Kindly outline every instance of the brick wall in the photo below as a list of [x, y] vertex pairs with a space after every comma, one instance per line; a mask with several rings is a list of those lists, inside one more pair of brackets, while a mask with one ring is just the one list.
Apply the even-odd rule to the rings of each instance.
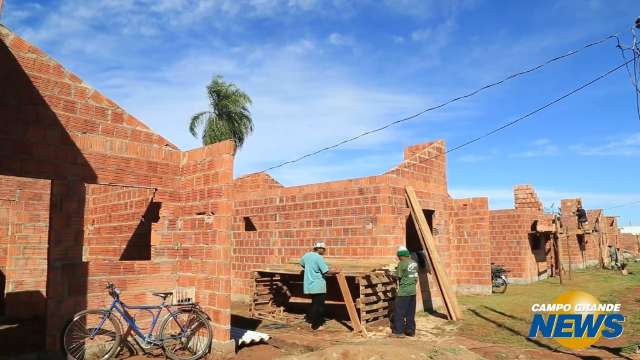
[[[469, 217], [461, 226], [467, 226], [477, 241], [467, 246], [462, 240], [455, 245], [453, 209], [446, 185], [446, 164], [443, 141], [413, 146], [405, 150], [405, 161], [383, 175], [332, 182], [284, 188], [265, 174], [248, 175], [236, 180], [233, 226], [232, 292], [237, 299], [246, 298], [250, 292], [250, 273], [266, 264], [284, 263], [298, 258], [311, 248], [316, 241], [325, 241], [328, 246], [327, 257], [377, 259], [391, 263], [395, 260], [395, 253], [398, 245], [407, 245], [407, 226], [412, 226], [405, 196], [405, 188], [408, 184], [414, 187], [423, 209], [433, 214], [434, 240], [454, 285], [459, 285], [459, 291], [466, 292], [486, 293], [491, 290], [488, 264], [468, 264], [463, 275], [458, 280], [458, 273], [450, 266], [453, 258], [457, 261], [476, 252], [475, 248], [487, 243], [488, 225], [479, 224], [487, 219], [486, 200], [471, 200], [472, 211], [458, 214], [459, 221]], [[432, 293], [436, 299], [440, 295]]]
[[516, 209], [532, 209], [537, 210], [541, 212], [543, 211], [543, 204], [539, 199], [534, 189], [531, 185], [516, 185], [514, 188], [514, 200]]
[[[328, 246], [328, 257], [370, 257], [393, 256], [395, 242], [386, 236], [394, 225], [390, 219], [389, 189], [384, 183], [385, 177], [375, 177], [337, 182], [287, 188], [278, 188], [262, 192], [250, 191], [242, 193], [237, 188], [233, 226], [233, 290], [235, 294], [247, 295], [250, 288], [249, 278], [251, 271], [265, 264], [286, 263], [289, 259], [299, 257], [309, 250], [316, 241], [325, 241]], [[387, 213], [382, 213], [385, 204]], [[383, 192], [388, 196], [383, 199]]]
[[627, 233], [620, 233], [620, 244], [621, 244], [620, 248], [626, 250], [630, 252], [635, 256], [640, 255], [640, 236], [638, 235]]
[[452, 247], [453, 258], [451, 262], [458, 286], [458, 292], [483, 293], [489, 290], [485, 285], [490, 276], [491, 251], [490, 234], [490, 212], [488, 208], [488, 198], [453, 200], [453, 207], [452, 220], [455, 225], [454, 238], [452, 242]]
[[[45, 250], [48, 240], [48, 258], [46, 264], [47, 347], [52, 350], [58, 348], [63, 325], [77, 311], [105, 303], [104, 285], [113, 280], [123, 291], [123, 299], [132, 302], [157, 302], [148, 295], [151, 290], [168, 290], [178, 285], [197, 285], [196, 294], [214, 320], [216, 341], [228, 341], [230, 262], [231, 193], [233, 153], [232, 145], [225, 143], [183, 153], [130, 114], [41, 51], [0, 25], [0, 83], [12, 86], [0, 86], [0, 116], [7, 125], [0, 136], [0, 175], [44, 179], [50, 186], [50, 207], [45, 213], [49, 223], [49, 235], [40, 239]], [[4, 236], [0, 236], [0, 265], [11, 274], [11, 262], [23, 261], [19, 256], [12, 256]], [[157, 215], [157, 222], [146, 223], [139, 218]], [[6, 233], [6, 225], [0, 224], [0, 234]], [[208, 212], [213, 212], [213, 223], [209, 222]], [[9, 212], [4, 204], [0, 211]], [[153, 203], [149, 196], [154, 190]], [[25, 226], [26, 231], [36, 231]], [[29, 261], [39, 260], [30, 256]]]
[[549, 276], [549, 266], [552, 258], [551, 249], [548, 242], [549, 237], [542, 234], [532, 234], [533, 227], [535, 222], [548, 223], [548, 217], [544, 214], [542, 205], [531, 185], [516, 185], [514, 189], [514, 209], [496, 210], [490, 211], [490, 234], [491, 262], [503, 266], [510, 271], [508, 275], [509, 280], [516, 283], [530, 283]]
[[49, 202], [50, 182], [45, 180], [38, 180], [4, 176], [0, 176], [0, 210], [3, 214], [0, 226], [0, 264], [5, 283], [3, 297], [5, 301], [5, 314], [10, 317], [23, 319], [42, 316], [44, 310], [45, 302], [47, 255], [47, 245], [49, 225]]
[[154, 201], [155, 189], [141, 188], [131, 188], [119, 186], [86, 185], [86, 193], [84, 246], [83, 261], [101, 260], [114, 260], [118, 261], [135, 260], [151, 260], [151, 225], [159, 221], [159, 212], [161, 203]]
[[216, 340], [229, 340], [231, 291], [231, 231], [233, 211], [231, 200], [233, 196], [233, 165], [235, 149], [232, 141], [227, 141], [184, 153], [181, 162], [180, 196], [182, 205], [178, 210], [176, 228], [172, 235], [178, 250], [178, 286], [196, 286], [196, 297], [213, 321]]
[[604, 226], [605, 235], [607, 243], [612, 245], [616, 247], [620, 247], [620, 230], [618, 224], [617, 216], [604, 216], [605, 223]]

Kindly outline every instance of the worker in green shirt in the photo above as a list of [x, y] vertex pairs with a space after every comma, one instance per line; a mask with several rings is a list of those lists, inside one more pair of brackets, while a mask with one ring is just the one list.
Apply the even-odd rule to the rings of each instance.
[[324, 319], [324, 307], [326, 299], [327, 288], [325, 278], [326, 275], [334, 275], [340, 272], [338, 269], [330, 269], [324, 260], [323, 256], [326, 250], [326, 246], [324, 242], [319, 242], [314, 245], [313, 251], [308, 252], [301, 258], [300, 263], [304, 270], [303, 281], [303, 290], [304, 294], [310, 295], [312, 301], [309, 316], [312, 330], [321, 330]]
[[392, 336], [401, 337], [405, 335], [413, 337], [415, 334], [416, 286], [418, 278], [418, 264], [411, 258], [410, 253], [407, 248], [400, 246], [397, 252], [399, 263], [396, 269], [396, 275], [398, 282], [398, 289], [394, 303]]

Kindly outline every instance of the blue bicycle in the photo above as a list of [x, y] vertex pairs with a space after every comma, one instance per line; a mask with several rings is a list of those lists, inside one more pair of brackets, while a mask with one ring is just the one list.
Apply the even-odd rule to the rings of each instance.
[[[202, 358], [209, 353], [212, 341], [212, 329], [209, 317], [201, 309], [198, 304], [191, 301], [176, 305], [166, 304], [166, 300], [171, 296], [173, 292], [157, 292], [152, 294], [162, 299], [161, 305], [128, 306], [120, 300], [120, 290], [110, 282], [106, 288], [113, 299], [111, 306], [107, 309], [95, 309], [82, 311], [76, 314], [65, 330], [63, 339], [64, 347], [68, 359], [79, 360], [107, 360], [117, 356], [121, 350], [122, 332], [119, 318], [123, 319], [128, 325], [132, 332], [137, 343], [145, 350], [154, 347], [161, 347], [168, 358], [175, 360], [194, 360]], [[130, 315], [128, 310], [142, 310], [151, 313], [152, 317], [151, 323], [146, 335], [137, 324], [135, 318]], [[162, 320], [158, 330], [154, 335], [154, 330], [164, 309], [167, 313]]]

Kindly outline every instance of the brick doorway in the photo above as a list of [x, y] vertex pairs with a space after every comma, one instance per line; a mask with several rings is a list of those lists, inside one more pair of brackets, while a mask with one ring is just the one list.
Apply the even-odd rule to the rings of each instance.
[[[418, 262], [419, 268], [419, 283], [420, 293], [418, 296], [418, 303], [416, 309], [417, 312], [422, 311], [434, 311], [434, 306], [430, 291], [430, 283], [428, 275], [429, 269], [426, 254], [423, 249], [412, 215], [409, 214], [406, 221], [405, 241], [405, 245], [412, 255], [412, 258]], [[431, 230], [432, 234], [434, 234], [433, 222], [435, 211], [430, 209], [423, 209], [423, 213]]]
[[[423, 250], [421, 242], [417, 232], [413, 218], [411, 214], [407, 217], [406, 224], [405, 240], [407, 249], [412, 253], [418, 253]], [[431, 230], [432, 234], [434, 234], [433, 223], [433, 218], [436, 211], [428, 209], [422, 209], [423, 213], [426, 219]]]

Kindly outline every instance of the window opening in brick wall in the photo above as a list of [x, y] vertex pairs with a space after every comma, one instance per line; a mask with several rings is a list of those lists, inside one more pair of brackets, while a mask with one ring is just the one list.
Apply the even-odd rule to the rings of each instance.
[[121, 261], [130, 261], [151, 260], [151, 240], [152, 224], [158, 222], [160, 218], [160, 211], [162, 203], [151, 201], [147, 208], [125, 248], [119, 259]]
[[250, 217], [243, 217], [244, 223], [244, 231], [257, 231], [257, 228]]

